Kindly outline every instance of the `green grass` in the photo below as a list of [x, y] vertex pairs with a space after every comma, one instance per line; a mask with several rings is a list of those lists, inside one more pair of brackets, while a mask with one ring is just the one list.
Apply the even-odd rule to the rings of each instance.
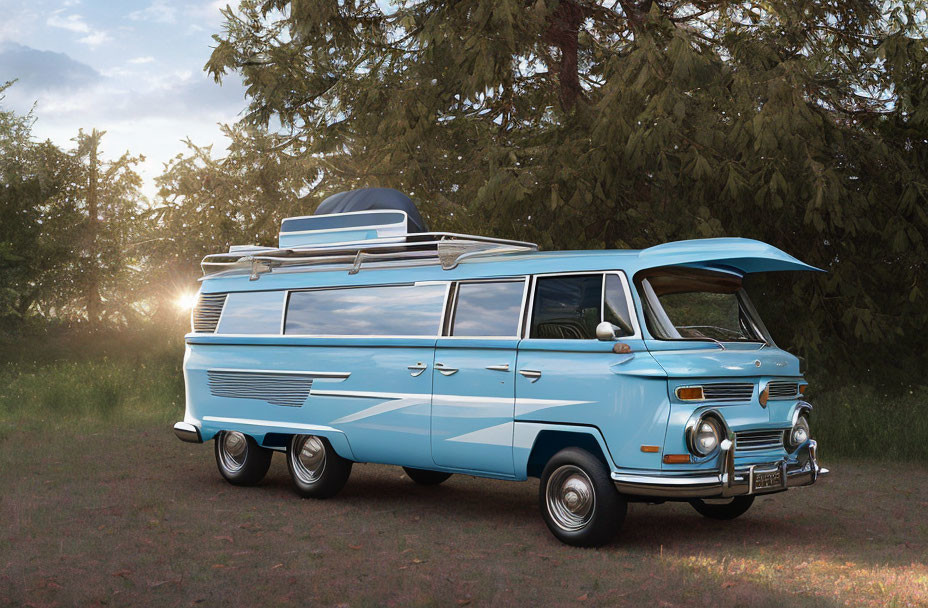
[[915, 386], [903, 388], [882, 388], [860, 385], [845, 385], [817, 388], [814, 379], [811, 384], [812, 390], [809, 400], [813, 405], [811, 423], [813, 436], [818, 440], [823, 456], [860, 457], [882, 460], [913, 461], [928, 463], [928, 386]]
[[141, 422], [172, 422], [183, 416], [184, 402], [184, 387], [182, 371], [183, 351], [182, 331], [171, 335], [163, 330], [146, 329], [134, 332], [111, 332], [95, 335], [79, 334], [22, 338], [17, 345], [7, 338], [0, 362], [0, 437], [14, 426], [59, 428], [64, 425], [84, 428], [93, 423], [119, 424]]

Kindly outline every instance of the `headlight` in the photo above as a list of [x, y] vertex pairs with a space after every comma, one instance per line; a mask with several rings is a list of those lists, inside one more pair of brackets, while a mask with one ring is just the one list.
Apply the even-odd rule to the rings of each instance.
[[719, 420], [714, 416], [704, 416], [698, 420], [690, 435], [689, 442], [689, 447], [692, 452], [699, 456], [706, 456], [714, 452], [719, 445], [722, 438], [721, 426]]
[[789, 451], [793, 451], [808, 440], [810, 436], [810, 428], [808, 418], [804, 415], [799, 415], [794, 425], [786, 434], [786, 446]]

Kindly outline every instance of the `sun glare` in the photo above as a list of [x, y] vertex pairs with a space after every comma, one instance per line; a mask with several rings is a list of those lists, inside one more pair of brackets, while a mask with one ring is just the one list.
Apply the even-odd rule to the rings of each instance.
[[177, 296], [174, 303], [177, 309], [183, 311], [188, 311], [194, 308], [197, 302], [197, 293], [184, 293], [178, 296]]

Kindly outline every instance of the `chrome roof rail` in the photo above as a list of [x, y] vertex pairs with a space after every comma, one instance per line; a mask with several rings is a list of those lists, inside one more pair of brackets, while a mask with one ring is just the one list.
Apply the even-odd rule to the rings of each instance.
[[205, 276], [221, 273], [237, 274], [248, 272], [252, 281], [277, 267], [294, 266], [320, 267], [315, 270], [345, 270], [352, 274], [359, 272], [365, 263], [375, 263], [377, 267], [395, 267], [440, 264], [445, 271], [454, 268], [463, 260], [486, 255], [538, 251], [538, 246], [533, 243], [471, 235], [442, 232], [432, 232], [337, 243], [316, 246], [279, 249], [257, 248], [206, 255], [200, 264]]

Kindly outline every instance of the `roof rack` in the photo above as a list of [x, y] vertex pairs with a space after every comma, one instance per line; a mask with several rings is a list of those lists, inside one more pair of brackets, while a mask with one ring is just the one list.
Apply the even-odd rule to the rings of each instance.
[[440, 264], [443, 270], [452, 269], [465, 259], [494, 254], [538, 251], [538, 246], [533, 243], [479, 236], [442, 232], [429, 232], [329, 244], [317, 246], [279, 249], [260, 247], [232, 247], [228, 253], [211, 254], [204, 257], [201, 264], [204, 275], [250, 272], [250, 280], [257, 280], [261, 275], [279, 267], [296, 266], [310, 267], [305, 270], [347, 270], [350, 275], [359, 272], [366, 263], [377, 267], [402, 267]]

